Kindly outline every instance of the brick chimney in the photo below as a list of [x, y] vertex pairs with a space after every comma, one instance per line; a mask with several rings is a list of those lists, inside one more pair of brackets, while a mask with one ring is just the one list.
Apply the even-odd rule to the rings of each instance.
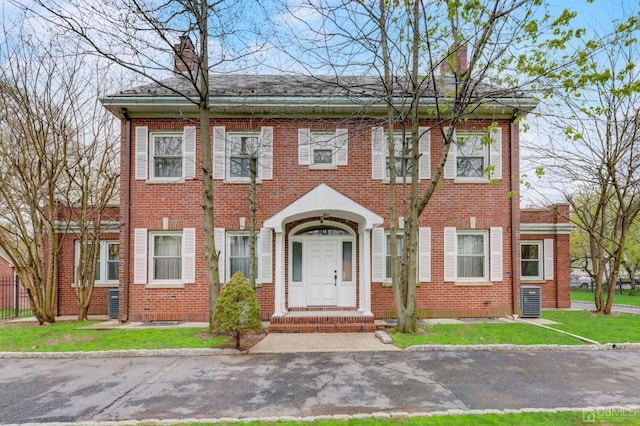
[[198, 64], [198, 57], [195, 51], [193, 44], [188, 35], [180, 36], [180, 42], [174, 45], [174, 72], [184, 73], [189, 71], [195, 73], [197, 72]]
[[466, 44], [461, 45], [457, 51], [450, 51], [448, 56], [445, 61], [441, 62], [441, 75], [447, 75], [451, 70], [452, 65], [455, 70], [461, 73], [465, 72], [467, 70], [468, 62], [468, 49]]

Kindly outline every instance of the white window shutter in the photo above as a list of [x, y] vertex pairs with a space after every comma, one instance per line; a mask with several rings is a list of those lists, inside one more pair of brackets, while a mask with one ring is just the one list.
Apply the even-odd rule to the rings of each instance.
[[544, 280], [550, 280], [554, 279], [554, 239], [544, 239], [544, 245], [543, 249], [544, 253]]
[[273, 282], [272, 273], [272, 230], [269, 228], [263, 228], [260, 232], [260, 247], [258, 271], [258, 281], [261, 283], [269, 283]]
[[418, 277], [418, 282], [431, 282], [431, 228], [427, 227], [419, 227], [419, 259], [418, 266], [419, 270]]
[[371, 142], [372, 164], [372, 179], [377, 180], [382, 180], [385, 176], [385, 160], [386, 156], [384, 138], [384, 129], [381, 127], [374, 127], [371, 131]]
[[225, 234], [225, 228], [214, 228], [214, 242], [216, 251], [219, 253], [218, 266], [220, 282], [222, 283], [226, 283], [227, 279], [225, 272], [226, 261], [225, 252], [226, 245]]
[[384, 228], [374, 228], [372, 231], [372, 282], [382, 282], [385, 278], [385, 267], [386, 263], [385, 252], [386, 240]]
[[185, 126], [183, 130], [183, 161], [184, 179], [194, 179], [196, 176], [196, 128], [195, 126]]
[[144, 180], [148, 179], [148, 127], [144, 126], [137, 126], [135, 132], [135, 179]]
[[431, 179], [431, 164], [430, 141], [430, 131], [428, 127], [420, 127], [419, 130], [419, 145], [418, 143], [420, 153], [419, 168], [420, 179]]
[[226, 152], [226, 130], [224, 126], [215, 126], [213, 133], [213, 179], [225, 179]]
[[502, 179], [502, 129], [498, 127], [491, 130], [491, 134], [492, 142], [489, 147], [490, 155], [490, 165], [493, 166], [493, 171], [490, 178], [495, 179]]
[[[445, 179], [455, 179], [457, 174], [457, 152], [456, 135], [454, 130], [453, 140], [449, 147], [447, 159], [445, 163], [444, 168], [443, 174]], [[448, 128], [443, 129], [445, 134], [448, 132]]]
[[266, 127], [261, 127], [260, 144], [259, 150], [260, 154], [259, 159], [259, 166], [260, 170], [259, 175], [262, 180], [273, 180], [273, 127], [268, 126]]
[[183, 283], [195, 283], [195, 264], [196, 236], [196, 232], [195, 228], [183, 228], [182, 245], [182, 279]]
[[452, 227], [444, 227], [444, 281], [455, 281], [457, 277], [456, 269], [457, 257], [457, 253], [456, 244], [457, 240], [456, 235], [456, 228]]
[[148, 233], [146, 228], [138, 228], [134, 230], [134, 284], [147, 284], [147, 268], [148, 264], [147, 259], [147, 254], [148, 240], [147, 235]]
[[503, 281], [503, 240], [502, 242], [503, 230], [501, 227], [490, 227], [490, 281], [497, 282]]
[[335, 137], [336, 141], [336, 149], [337, 147], [336, 156], [336, 164], [339, 166], [348, 165], [348, 129], [336, 129]]
[[298, 129], [298, 165], [311, 165], [311, 136], [310, 129]]

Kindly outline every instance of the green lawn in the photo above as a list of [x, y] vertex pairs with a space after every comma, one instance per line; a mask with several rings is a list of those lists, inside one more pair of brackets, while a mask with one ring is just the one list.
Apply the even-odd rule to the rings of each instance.
[[581, 311], [543, 311], [543, 317], [561, 323], [549, 327], [565, 331], [585, 337], [603, 344], [606, 343], [621, 343], [632, 342], [636, 343], [640, 342], [640, 316], [622, 313], [608, 316], [602, 315], [595, 315], [588, 311], [583, 310]]
[[[456, 325], [438, 325], [422, 326], [417, 334], [390, 333], [398, 347], [405, 348], [413, 345], [444, 344], [454, 345], [505, 344], [525, 345], [542, 344], [577, 345], [586, 343], [570, 336], [540, 327], [522, 323], [484, 323]], [[549, 311], [545, 310], [542, 317], [560, 323], [548, 327], [578, 335], [602, 343], [613, 343], [640, 342], [640, 315], [620, 314], [610, 316], [594, 315], [587, 311]]]
[[[623, 291], [623, 295], [620, 295], [617, 289], [614, 298], [614, 304], [622, 304], [640, 306], [640, 294], [633, 296], [628, 295], [628, 291]], [[573, 289], [571, 292], [571, 300], [578, 301], [594, 302], [594, 298], [592, 292], [588, 290], [579, 290]]]
[[[507, 425], [530, 426], [548, 425], [559, 426], [586, 425], [623, 425], [636, 426], [640, 425], [640, 412], [625, 410], [616, 412], [607, 410], [596, 412], [586, 410], [580, 411], [553, 413], [490, 414], [482, 415], [441, 415], [430, 417], [419, 417], [407, 419], [353, 419], [346, 421], [339, 421], [331, 420], [308, 422], [251, 422], [242, 424], [253, 426], [294, 426], [298, 425], [321, 426], [418, 426], [424, 425], [445, 426], [467, 425], [484, 426]], [[207, 423], [198, 423], [197, 425], [207, 425]]]
[[47, 326], [18, 326], [10, 325], [0, 329], [0, 351], [32, 352], [93, 351], [128, 349], [198, 348], [212, 348], [224, 345], [227, 341], [226, 337], [213, 336], [205, 330], [196, 328], [162, 329], [145, 328], [136, 330], [79, 330], [79, 328], [96, 322], [62, 322]]
[[532, 345], [539, 344], [579, 345], [584, 342], [566, 335], [532, 325], [520, 323], [478, 323], [476, 324], [441, 324], [426, 326], [422, 326], [417, 334], [391, 333], [397, 347], [404, 348], [414, 345], [438, 344], [459, 345], [500, 344]]

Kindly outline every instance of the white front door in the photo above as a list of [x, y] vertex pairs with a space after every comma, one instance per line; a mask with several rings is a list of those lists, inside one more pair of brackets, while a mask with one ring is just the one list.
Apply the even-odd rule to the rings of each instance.
[[308, 275], [307, 280], [308, 286], [308, 296], [307, 303], [312, 306], [333, 305], [337, 305], [337, 293], [339, 274], [338, 267], [339, 241], [335, 240], [310, 240], [307, 244], [308, 249], [307, 254]]

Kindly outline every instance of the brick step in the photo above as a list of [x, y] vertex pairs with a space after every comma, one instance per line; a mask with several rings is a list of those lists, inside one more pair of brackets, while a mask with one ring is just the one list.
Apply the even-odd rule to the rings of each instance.
[[373, 332], [376, 328], [373, 316], [363, 316], [360, 312], [354, 311], [337, 311], [333, 310], [320, 311], [314, 310], [288, 312], [284, 317], [272, 317], [270, 322], [269, 329], [269, 333], [323, 333], [342, 332], [346, 333], [351, 332]]

